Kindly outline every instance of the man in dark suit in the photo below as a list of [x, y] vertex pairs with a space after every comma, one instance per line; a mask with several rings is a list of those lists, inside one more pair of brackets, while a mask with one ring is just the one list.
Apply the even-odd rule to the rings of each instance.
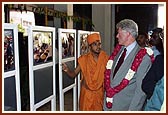
[[156, 39], [155, 41], [160, 41], [155, 43], [159, 43], [155, 45], [158, 50], [160, 51], [160, 55], [157, 55], [154, 62], [151, 67], [150, 69], [144, 78], [142, 82], [142, 89], [145, 93], [147, 96], [147, 102], [144, 108], [145, 111], [160, 111], [161, 109], [161, 107], [164, 101], [164, 51], [163, 47], [164, 41], [164, 34], [163, 32], [164, 30], [160, 28], [155, 28], [157, 29], [154, 29], [153, 33], [151, 37], [152, 37], [154, 43], [154, 39]]
[[[113, 88], [122, 84], [122, 81], [128, 73], [128, 72], [131, 68], [133, 62], [137, 54], [141, 49], [141, 47], [137, 44], [136, 39], [138, 35], [138, 27], [136, 23], [132, 20], [128, 19], [123, 19], [125, 20], [121, 20], [116, 26], [118, 32], [116, 36], [118, 38], [118, 42], [120, 46], [121, 44], [121, 48], [116, 55], [113, 60], [113, 63], [111, 68], [110, 81], [110, 87], [112, 87]], [[104, 105], [104, 111], [137, 111], [142, 110], [143, 105], [145, 101], [146, 97], [145, 93], [143, 92], [141, 88], [142, 80], [150, 68], [151, 66], [151, 60], [148, 54], [146, 52], [144, 56], [141, 60], [143, 60], [142, 61], [138, 67], [137, 71], [135, 73], [129, 81], [128, 85], [124, 88], [118, 92], [111, 98], [107, 98], [106, 92], [107, 93], [108, 91], [106, 90], [105, 92]], [[126, 54], [124, 60], [124, 61], [121, 66], [118, 70], [115, 75], [113, 75], [114, 73], [115, 68], [122, 53], [124, 48], [126, 48]], [[108, 101], [112, 103], [112, 107], [108, 108], [106, 104], [107, 104]]]

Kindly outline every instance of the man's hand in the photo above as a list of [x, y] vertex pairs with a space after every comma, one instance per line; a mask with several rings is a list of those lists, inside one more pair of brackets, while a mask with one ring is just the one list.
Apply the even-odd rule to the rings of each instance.
[[69, 70], [68, 66], [64, 63], [62, 63], [62, 70], [66, 72]]

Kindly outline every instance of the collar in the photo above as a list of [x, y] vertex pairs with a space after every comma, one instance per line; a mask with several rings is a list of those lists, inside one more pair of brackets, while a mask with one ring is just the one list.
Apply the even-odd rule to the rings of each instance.
[[130, 44], [130, 45], [126, 47], [127, 50], [125, 58], [126, 60], [126, 58], [136, 45], [137, 43], [135, 40], [134, 42]]

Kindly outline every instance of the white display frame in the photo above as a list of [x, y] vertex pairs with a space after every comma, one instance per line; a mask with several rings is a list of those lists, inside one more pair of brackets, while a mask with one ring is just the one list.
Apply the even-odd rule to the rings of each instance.
[[[81, 35], [83, 35], [83, 34], [86, 35], [86, 34], [90, 35], [91, 32], [90, 31], [79, 30], [77, 31], [77, 35], [78, 35], [78, 59], [83, 54], [81, 53]], [[81, 87], [80, 87], [80, 83], [81, 83], [81, 77], [80, 77], [82, 75], [78, 74], [78, 79], [77, 82], [78, 82], [78, 88], [77, 89], [78, 89], [78, 103], [79, 103], [79, 98], [80, 98], [80, 89]], [[87, 42], [87, 37], [86, 37], [86, 42]], [[79, 109], [79, 104], [78, 104], [78, 109]], [[87, 44], [88, 45], [88, 44]], [[88, 46], [87, 46], [88, 47]], [[80, 50], [79, 49], [80, 49]], [[89, 50], [89, 49], [88, 50]]]
[[[55, 63], [56, 65], [55, 60], [55, 28], [51, 27], [39, 26], [29, 26], [28, 31], [29, 29], [28, 40], [28, 48], [29, 52], [28, 50], [29, 58], [29, 82], [30, 98], [30, 111], [36, 111], [36, 109], [42, 106], [48, 102], [51, 101], [51, 111], [56, 111], [56, 96], [55, 75], [56, 75], [55, 72]], [[49, 62], [36, 65], [34, 65], [33, 52], [33, 31], [47, 32], [51, 32], [52, 34], [52, 61]], [[32, 73], [36, 70], [42, 69], [47, 67], [51, 67], [52, 65], [53, 69], [53, 94], [39, 102], [35, 104], [35, 100], [34, 89], [35, 91], [34, 84], [34, 73]]]
[[[2, 68], [3, 78], [2, 87], [3, 97], [4, 95], [4, 80], [7, 78], [15, 76], [16, 94], [16, 99], [17, 111], [21, 111], [21, 101], [20, 86], [20, 77], [19, 62], [19, 52], [18, 48], [19, 50], [18, 45], [19, 47], [18, 42], [18, 29], [17, 24], [4, 23], [3, 25], [2, 34], [3, 32], [2, 36], [3, 40], [2, 38], [2, 46], [4, 46], [4, 41], [3, 41], [5, 36], [4, 35], [4, 30], [7, 29], [13, 30], [13, 37], [14, 41], [13, 39], [14, 49], [14, 60], [15, 64], [14, 62], [15, 69], [5, 72], [4, 71], [4, 61], [2, 61]], [[1, 105], [4, 106], [4, 100], [2, 99], [3, 104]], [[4, 49], [3, 47], [2, 54], [4, 54]], [[2, 60], [4, 60], [4, 56], [2, 56]], [[3, 106], [3, 110], [4, 112], [4, 108]]]
[[[58, 39], [59, 49], [58, 47], [59, 51], [59, 90], [60, 104], [59, 102], [60, 106], [60, 111], [64, 111], [64, 93], [70, 90], [71, 89], [73, 89], [73, 111], [76, 111], [77, 109], [77, 92], [76, 90], [77, 84], [76, 80], [77, 78], [74, 79], [74, 83], [70, 85], [65, 88], [63, 88], [63, 79], [64, 75], [63, 77], [62, 63], [68, 62], [70, 61], [74, 61], [75, 63], [75, 68], [76, 66], [76, 30], [74, 29], [68, 29], [58, 28]], [[62, 55], [63, 51], [62, 50], [62, 40], [63, 36], [61, 35], [64, 33], [70, 33], [74, 34], [74, 56], [65, 58], [63, 60]]]
[[[78, 36], [77, 34], [78, 38], [78, 48], [79, 50], [80, 49], [79, 51], [78, 49], [78, 59], [81, 55], [84, 55], [82, 54], [81, 53], [81, 34], [88, 34], [89, 35], [93, 33], [97, 33], [100, 34], [100, 32], [91, 31], [79, 30], [77, 32]], [[77, 91], [78, 89], [78, 104], [79, 102], [80, 94], [80, 90], [81, 86], [80, 88], [81, 79], [81, 75], [79, 73], [78, 75], [78, 79], [77, 80], [78, 86]], [[79, 103], [78, 105], [78, 110], [79, 108]], [[88, 45], [88, 47], [89, 47], [89, 46]], [[89, 50], [88, 51], [89, 53]]]

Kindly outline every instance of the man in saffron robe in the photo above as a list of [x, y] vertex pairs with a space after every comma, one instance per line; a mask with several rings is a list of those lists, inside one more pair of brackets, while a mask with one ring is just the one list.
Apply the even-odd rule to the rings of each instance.
[[81, 55], [78, 60], [78, 64], [74, 71], [71, 71], [64, 62], [63, 65], [62, 63], [63, 69], [69, 76], [74, 77], [81, 71], [82, 78], [81, 81], [81, 87], [79, 105], [79, 110], [82, 111], [101, 111], [103, 110], [103, 106], [104, 88], [104, 75], [105, 67], [109, 57], [105, 52], [101, 50], [101, 39], [99, 34], [95, 33], [88, 35], [87, 40], [90, 50], [87, 54]]

